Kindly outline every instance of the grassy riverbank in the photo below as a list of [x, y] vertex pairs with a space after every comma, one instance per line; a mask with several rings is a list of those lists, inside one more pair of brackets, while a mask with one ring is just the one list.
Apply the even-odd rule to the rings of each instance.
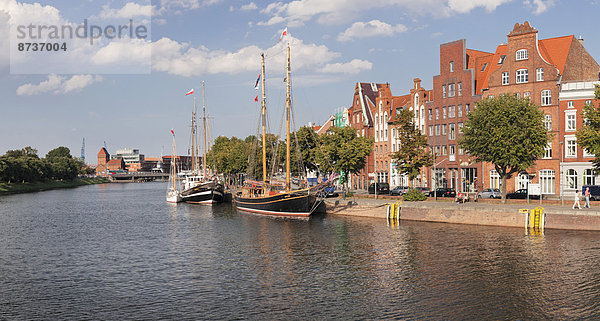
[[79, 186], [106, 183], [110, 181], [105, 178], [77, 178], [73, 180], [52, 181], [31, 183], [0, 183], [0, 195], [16, 194], [21, 193], [35, 192], [54, 189], [65, 188], [71, 188]]

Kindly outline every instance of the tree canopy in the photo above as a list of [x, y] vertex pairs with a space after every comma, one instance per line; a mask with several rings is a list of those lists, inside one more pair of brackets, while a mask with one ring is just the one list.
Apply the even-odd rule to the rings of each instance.
[[45, 158], [40, 159], [37, 155], [37, 150], [29, 146], [19, 150], [10, 150], [0, 157], [0, 181], [11, 182], [34, 182], [52, 180], [70, 180], [75, 178], [80, 174], [87, 174], [91, 171], [82, 160], [73, 158], [70, 154], [70, 150], [62, 146], [52, 150], [47, 154]]
[[514, 174], [525, 170], [532, 166], [538, 158], [544, 155], [545, 149], [552, 136], [543, 124], [544, 112], [527, 98], [519, 98], [511, 94], [503, 94], [497, 97], [483, 99], [469, 115], [463, 129], [463, 135], [459, 140], [459, 144], [478, 161], [492, 163], [501, 179], [502, 198], [505, 202], [506, 190], [506, 180]]
[[392, 124], [396, 128], [397, 138], [400, 142], [399, 150], [391, 155], [396, 162], [396, 167], [399, 172], [407, 175], [411, 181], [417, 177], [420, 173], [421, 168], [433, 165], [433, 157], [429, 150], [427, 139], [413, 123], [413, 114], [410, 110], [403, 109], [397, 114], [395, 119]]
[[[577, 131], [576, 136], [578, 144], [592, 154], [595, 155], [595, 159], [593, 160], [594, 168], [597, 172], [600, 171], [600, 107], [594, 107], [593, 104], [587, 104], [583, 110], [584, 125]], [[596, 101], [600, 101], [600, 86], [596, 85], [595, 95]]]
[[356, 174], [365, 167], [366, 161], [366, 157], [370, 154], [373, 149], [374, 139], [358, 136], [356, 129], [349, 127], [338, 128], [334, 126], [328, 134], [321, 136], [322, 144], [322, 148], [325, 157], [324, 160], [335, 172], [343, 172], [345, 176], [351, 173]]

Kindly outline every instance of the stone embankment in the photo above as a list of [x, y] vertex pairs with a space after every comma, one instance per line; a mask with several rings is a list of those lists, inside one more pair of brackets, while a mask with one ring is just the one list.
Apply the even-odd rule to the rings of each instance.
[[430, 200], [422, 202], [403, 202], [399, 199], [377, 199], [357, 198], [347, 199], [338, 198], [326, 200], [326, 213], [333, 215], [343, 215], [369, 217], [387, 219], [387, 206], [396, 202], [400, 207], [399, 215], [401, 220], [463, 224], [525, 228], [526, 216], [521, 210], [531, 210], [537, 207], [543, 207], [543, 211], [546, 215], [545, 228], [550, 229], [585, 230], [600, 230], [600, 202], [592, 202], [591, 209], [572, 210], [570, 202], [565, 201], [563, 206], [560, 202], [552, 202], [542, 201], [547, 204], [539, 204], [538, 200], [528, 202], [519, 200], [513, 201], [509, 204], [501, 204], [497, 202], [478, 202], [457, 204], [449, 200], [440, 200], [436, 201]]

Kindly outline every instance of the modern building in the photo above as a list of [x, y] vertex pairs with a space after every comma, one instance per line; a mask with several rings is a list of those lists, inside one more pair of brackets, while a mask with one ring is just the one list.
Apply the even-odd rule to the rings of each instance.
[[127, 170], [131, 172], [136, 172], [141, 171], [143, 166], [144, 160], [144, 155], [139, 153], [139, 149], [132, 149], [123, 149], [117, 150], [115, 155], [112, 156], [113, 159], [122, 158], [124, 161]]

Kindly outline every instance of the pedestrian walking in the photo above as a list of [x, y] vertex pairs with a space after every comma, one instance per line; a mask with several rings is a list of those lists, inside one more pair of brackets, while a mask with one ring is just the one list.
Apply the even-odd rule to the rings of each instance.
[[574, 210], [576, 205], [578, 209], [581, 209], [580, 202], [581, 194], [582, 196], [581, 191], [578, 190], [576, 194], [575, 195], [574, 203], [572, 207]]
[[589, 186], [588, 188], [587, 186], [584, 194], [585, 200], [584, 208], [591, 208], [590, 205], [590, 198], [591, 194], [589, 190]]

